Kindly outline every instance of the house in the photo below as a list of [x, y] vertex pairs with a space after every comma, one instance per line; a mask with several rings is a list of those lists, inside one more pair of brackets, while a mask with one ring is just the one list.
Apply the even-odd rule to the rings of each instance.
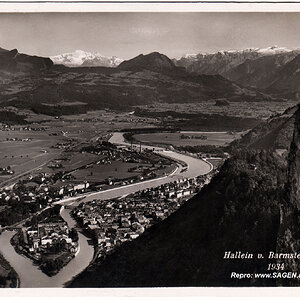
[[28, 230], [27, 233], [29, 236], [34, 236], [32, 235], [38, 234], [38, 230], [32, 229], [33, 230]]
[[88, 225], [88, 229], [92, 232], [94, 231], [92, 230], [99, 229], [100, 229], [99, 225]]
[[177, 192], [176, 195], [177, 199], [183, 197], [183, 192], [181, 191]]
[[87, 182], [85, 182], [80, 184], [74, 185], [73, 189], [76, 191], [77, 190], [83, 190], [89, 187], [89, 183]]
[[172, 191], [168, 192], [168, 197], [170, 198], [175, 195], [175, 191]]
[[128, 234], [131, 239], [136, 239], [139, 235], [139, 234], [132, 232], [131, 232]]
[[191, 190], [187, 190], [183, 191], [183, 196], [187, 196], [191, 194]]
[[65, 243], [71, 244], [72, 243], [72, 239], [70, 238], [65, 238], [63, 239], [67, 242]]
[[[52, 243], [52, 239], [46, 238], [45, 239], [41, 239], [41, 245], [47, 245], [49, 242], [50, 246]], [[38, 247], [39, 246], [35, 247], [38, 248]]]
[[107, 238], [106, 238], [104, 233], [102, 232], [98, 232], [96, 236], [97, 243], [98, 245], [105, 242]]
[[162, 212], [156, 212], [155, 214], [157, 218], [163, 218], [164, 217], [164, 213]]

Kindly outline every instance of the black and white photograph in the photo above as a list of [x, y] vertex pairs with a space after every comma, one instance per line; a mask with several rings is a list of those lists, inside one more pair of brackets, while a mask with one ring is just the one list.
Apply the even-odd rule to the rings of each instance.
[[300, 280], [300, 12], [161, 11], [29, 12], [0, 12], [0, 288], [101, 288], [272, 287], [299, 287]]

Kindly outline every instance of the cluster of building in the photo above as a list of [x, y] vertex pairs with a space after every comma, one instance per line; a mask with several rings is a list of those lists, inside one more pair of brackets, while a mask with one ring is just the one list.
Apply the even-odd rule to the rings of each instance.
[[90, 184], [86, 181], [82, 183], [70, 184], [72, 183], [66, 184], [62, 183], [63, 185], [61, 186], [56, 190], [58, 195], [61, 196], [73, 196], [77, 194], [78, 193], [83, 193], [89, 188]]
[[92, 151], [89, 152], [103, 157], [96, 163], [99, 164], [103, 164], [105, 165], [113, 163], [111, 162], [117, 160], [122, 160], [126, 159], [126, 156], [116, 149], [101, 149]]
[[176, 181], [162, 185], [158, 187], [144, 190], [137, 193], [143, 198], [151, 199], [151, 198], [163, 200], [181, 199], [191, 195], [196, 192], [205, 184], [209, 183], [210, 179], [211, 178], [207, 175], [203, 176], [200, 176], [193, 178], [188, 179], [188, 178], [177, 179]]
[[14, 172], [9, 166], [7, 167], [0, 167], [0, 175], [10, 175], [14, 174]]
[[59, 142], [52, 146], [51, 147], [51, 148], [58, 149], [66, 149], [70, 147], [70, 146], [74, 144], [74, 140], [71, 139], [65, 142]]
[[205, 135], [189, 135], [181, 134], [180, 137], [182, 139], [197, 139], [206, 140], [207, 138], [207, 136]]
[[[11, 200], [20, 201], [25, 203], [29, 203], [38, 202], [39, 204], [43, 204], [43, 206], [61, 199], [65, 196], [73, 196], [79, 193], [85, 192], [90, 186], [88, 182], [76, 183], [68, 183], [60, 181], [59, 180], [56, 184], [55, 181], [61, 178], [55, 178], [56, 174], [41, 173], [35, 176], [30, 175], [25, 179], [14, 185], [0, 190], [0, 199], [7, 201]], [[39, 206], [42, 208], [42, 205]]]
[[[113, 161], [120, 161], [130, 163], [158, 163], [171, 164], [171, 160], [164, 157], [159, 156], [151, 151], [143, 150], [139, 146], [138, 149], [133, 149], [133, 147], [122, 145], [116, 147], [112, 147], [109, 145], [101, 144], [85, 148], [82, 151], [82, 153], [87, 152], [103, 157], [98, 161], [98, 164], [109, 164]], [[145, 151], [147, 153], [145, 156]]]
[[201, 187], [209, 182], [210, 176], [207, 175], [189, 179], [179, 179], [173, 182], [162, 185], [158, 187], [144, 190], [128, 196], [110, 200], [94, 200], [88, 203], [82, 203], [76, 208], [73, 211], [74, 216], [87, 232], [92, 235], [98, 247], [98, 256], [100, 257], [108, 253], [124, 242], [133, 240], [143, 233], [146, 229], [159, 221], [164, 219], [180, 207], [193, 194], [199, 191]]
[[41, 127], [23, 126], [18, 126], [6, 124], [0, 123], [0, 130], [5, 131], [45, 131], [46, 129], [45, 127]]
[[0, 200], [8, 202], [9, 201], [16, 201], [24, 203], [39, 203], [39, 208], [42, 208], [42, 206], [46, 206], [46, 204], [52, 202], [52, 195], [49, 191], [48, 187], [37, 189], [32, 184], [30, 187], [26, 187], [26, 186], [21, 188], [17, 187], [7, 187], [1, 190], [0, 193]]
[[63, 168], [63, 165], [60, 163], [55, 163], [51, 162], [47, 167], [51, 169], [56, 169]]
[[35, 228], [22, 228], [22, 234], [20, 240], [22, 242], [18, 245], [19, 249], [24, 252], [32, 258], [36, 260], [39, 260], [43, 254], [48, 254], [52, 253], [51, 247], [60, 243], [64, 244], [63, 245], [63, 249], [73, 254], [77, 253], [78, 247], [78, 242], [73, 241], [69, 234], [70, 232], [66, 222], [58, 221], [59, 222], [46, 223], [42, 223], [38, 224]]
[[6, 141], [15, 141], [28, 142], [34, 140], [31, 138], [19, 138], [13, 137], [15, 138], [6, 138]]

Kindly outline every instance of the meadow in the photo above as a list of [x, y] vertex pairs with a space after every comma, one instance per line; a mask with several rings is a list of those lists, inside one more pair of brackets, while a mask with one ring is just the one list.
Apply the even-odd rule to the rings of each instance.
[[[9, 185], [22, 177], [43, 172], [53, 174], [60, 171], [67, 172], [84, 166], [88, 164], [97, 162], [101, 157], [87, 153], [79, 153], [82, 146], [94, 142], [99, 138], [103, 140], [108, 140], [112, 132], [127, 128], [144, 127], [153, 126], [156, 121], [148, 118], [135, 116], [130, 113], [120, 113], [102, 110], [92, 111], [82, 114], [63, 116], [57, 117], [53, 116], [39, 115], [27, 110], [21, 111], [26, 118], [28, 125], [16, 125], [10, 128], [0, 130], [0, 167], [5, 167], [9, 166], [14, 171], [13, 175], [0, 176], [0, 185], [3, 186]], [[113, 177], [115, 168], [107, 167], [102, 165], [103, 171], [96, 167], [94, 178], [88, 179], [98, 181], [97, 176], [104, 176], [108, 177], [111, 171]], [[48, 166], [56, 163], [62, 164], [62, 168], [49, 168]], [[119, 171], [125, 170], [128, 167], [118, 167]], [[86, 175], [79, 175], [80, 181]], [[62, 144], [67, 144], [67, 146], [59, 147]], [[121, 173], [121, 176], [129, 177]], [[85, 170], [79, 170], [84, 173]]]
[[181, 113], [186, 112], [184, 113], [198, 114], [196, 113], [215, 114], [220, 114], [226, 116], [249, 118], [250, 117], [259, 119], [264, 120], [275, 114], [284, 112], [284, 110], [297, 104], [298, 101], [294, 100], [270, 101], [246, 102], [238, 102], [228, 101], [230, 105], [226, 106], [217, 106], [215, 100], [208, 100], [204, 102], [190, 103], [158, 103], [140, 106], [141, 109], [145, 109], [151, 112], [162, 112], [171, 111]]
[[[137, 176], [142, 175], [142, 171], [136, 171], [129, 172], [129, 169], [139, 166], [146, 168], [150, 168], [152, 165], [148, 164], [127, 163], [119, 161], [114, 161], [110, 164], [104, 165], [93, 165], [89, 168], [77, 170], [71, 173], [75, 177], [74, 182], [80, 182], [87, 181], [91, 183], [96, 183], [101, 182], [105, 180], [109, 177], [119, 180], [125, 179]], [[173, 163], [171, 166], [166, 166], [166, 168], [157, 170], [154, 172], [159, 176], [163, 176], [164, 172], [169, 173], [176, 168]]]
[[237, 133], [221, 132], [173, 132], [169, 133], [159, 132], [161, 133], [137, 134], [133, 136], [136, 140], [146, 143], [155, 144], [163, 144], [175, 146], [188, 146], [207, 145], [224, 146], [228, 144], [234, 140], [240, 137], [242, 133], [241, 132]]
[[[5, 183], [8, 179], [12, 179], [25, 173], [33, 170], [37, 170], [44, 166], [54, 158], [60, 154], [62, 150], [53, 148], [50, 147], [62, 139], [58, 137], [53, 138], [49, 136], [48, 133], [43, 132], [21, 131], [0, 131], [0, 155], [1, 167], [5, 167], [10, 166], [15, 173], [10, 176], [0, 176], [0, 183]], [[24, 139], [30, 139], [25, 142]], [[18, 139], [16, 140], [10, 140], [12, 139]]]

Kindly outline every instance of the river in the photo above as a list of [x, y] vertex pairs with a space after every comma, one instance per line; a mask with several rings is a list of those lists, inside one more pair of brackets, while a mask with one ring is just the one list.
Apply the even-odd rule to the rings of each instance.
[[[0, 236], [0, 251], [9, 262], [19, 275], [21, 283], [20, 287], [63, 287], [65, 283], [69, 281], [87, 267], [92, 259], [94, 251], [93, 246], [88, 244], [88, 240], [83, 234], [79, 233], [79, 240], [80, 250], [76, 257], [69, 262], [56, 276], [49, 277], [43, 273], [37, 266], [33, 265], [32, 261], [24, 256], [17, 254], [11, 245], [10, 240], [14, 233], [10, 231], [4, 231]], [[142, 144], [142, 149], [151, 149], [160, 154], [170, 158], [185, 162], [189, 166], [182, 173], [182, 167], [180, 166], [171, 174], [164, 177], [120, 187], [109, 190], [91, 193], [84, 198], [74, 202], [76, 197], [62, 200], [56, 203], [65, 204], [72, 203], [77, 205], [83, 201], [86, 202], [95, 199], [104, 200], [119, 197], [142, 190], [147, 188], [156, 187], [162, 184], [168, 183], [180, 178], [188, 178], [206, 174], [211, 170], [211, 166], [205, 161], [189, 156], [172, 151], [167, 151], [161, 147], [153, 147]], [[128, 146], [129, 144], [124, 141], [123, 133], [114, 133], [110, 140], [111, 143]], [[61, 215], [71, 228], [76, 227], [76, 222], [71, 218], [69, 209], [63, 209]], [[140, 145], [132, 145], [135, 147], [140, 147]]]
[[[185, 162], [188, 166], [187, 170], [183, 172], [179, 172], [182, 170], [178, 170], [173, 176], [179, 175], [178, 177], [190, 178], [209, 173], [211, 170], [211, 166], [206, 162], [200, 159], [186, 155], [173, 151], [167, 150], [162, 147], [145, 145], [141, 145], [142, 149], [148, 149], [167, 157], [177, 160]], [[129, 146], [131, 145], [124, 140], [123, 133], [117, 132], [110, 138], [109, 142], [120, 145]], [[140, 145], [133, 143], [133, 147], [139, 148]]]

